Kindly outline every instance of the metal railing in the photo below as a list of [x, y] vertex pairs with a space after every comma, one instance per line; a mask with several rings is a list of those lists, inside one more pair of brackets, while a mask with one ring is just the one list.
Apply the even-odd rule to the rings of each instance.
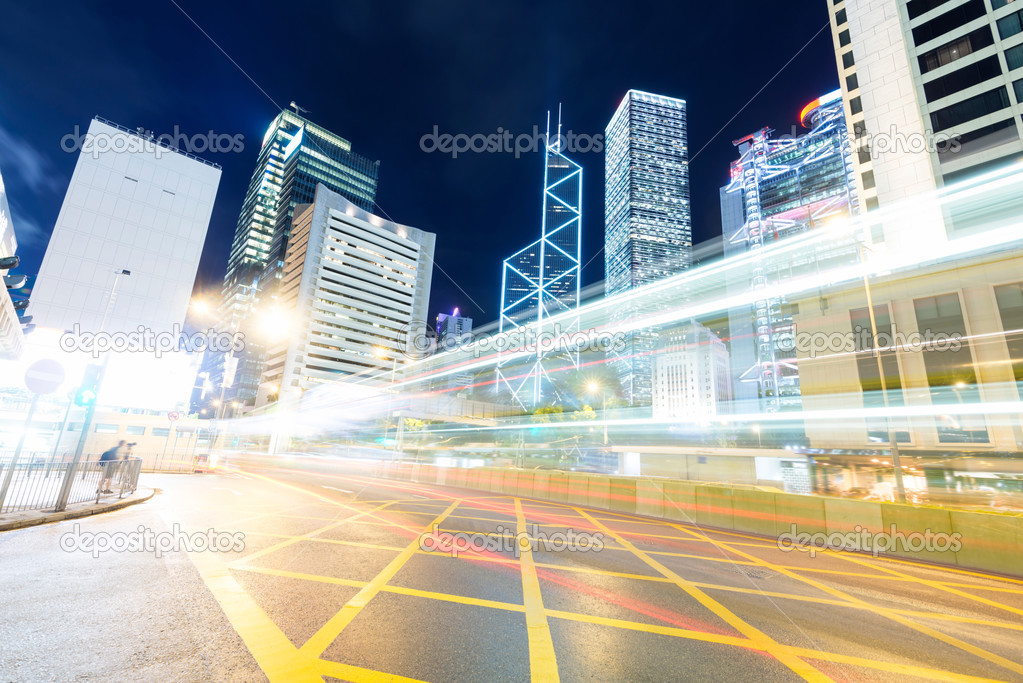
[[0, 513], [50, 509], [60, 511], [70, 504], [94, 502], [115, 497], [119, 498], [136, 492], [142, 462], [140, 458], [134, 457], [113, 461], [99, 461], [98, 456], [76, 462], [67, 454], [54, 457], [47, 453], [23, 453], [17, 458], [0, 455]]

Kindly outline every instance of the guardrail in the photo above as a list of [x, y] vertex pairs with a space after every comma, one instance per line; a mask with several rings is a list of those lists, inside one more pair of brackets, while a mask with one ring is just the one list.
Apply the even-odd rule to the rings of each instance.
[[23, 453], [17, 458], [10, 457], [0, 458], [0, 513], [50, 509], [60, 511], [70, 504], [93, 501], [97, 503], [104, 498], [121, 497], [134, 493], [137, 488], [142, 459], [134, 457], [113, 461], [100, 461], [97, 456], [75, 462], [69, 455], [52, 456], [48, 453]]

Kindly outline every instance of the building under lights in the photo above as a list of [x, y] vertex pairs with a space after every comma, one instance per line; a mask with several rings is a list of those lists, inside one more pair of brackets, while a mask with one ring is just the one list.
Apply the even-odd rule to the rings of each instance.
[[[775, 292], [779, 283], [806, 264], [767, 262], [755, 257], [761, 250], [775, 242], [820, 227], [828, 221], [854, 213], [858, 202], [849, 153], [840, 91], [832, 92], [808, 104], [799, 115], [805, 134], [774, 136], [771, 128], [762, 129], [735, 142], [741, 156], [731, 164], [730, 183], [720, 190], [723, 238], [727, 257], [748, 253], [753, 257], [747, 277], [728, 281], [729, 294], [750, 300], [729, 309], [729, 349], [736, 412], [798, 410], [800, 406], [800, 384], [793, 333], [793, 305]], [[806, 253], [803, 261], [820, 260], [822, 269], [835, 254]]]
[[135, 332], [141, 327], [157, 332], [168, 332], [184, 324], [221, 174], [221, 167], [164, 145], [149, 134], [131, 130], [97, 117], [90, 123], [32, 291], [28, 312], [37, 326], [71, 331], [77, 324], [83, 332]]
[[[848, 129], [854, 133], [856, 181], [864, 208], [870, 210], [927, 192], [977, 172], [1018, 161], [1023, 155], [1023, 8], [1008, 0], [968, 0], [964, 1], [912, 0], [896, 4], [855, 0], [827, 1]], [[946, 217], [949, 230], [955, 230], [954, 217]]]
[[704, 422], [729, 409], [732, 391], [728, 351], [725, 344], [713, 331], [693, 320], [690, 324], [663, 332], [654, 357], [654, 371], [652, 411], [654, 419], [668, 419], [686, 422]]
[[279, 322], [277, 339], [269, 342], [257, 406], [279, 399], [283, 402], [297, 399], [308, 389], [345, 380], [371, 384], [389, 381], [407, 357], [406, 342], [410, 335], [424, 334], [432, 274], [435, 234], [387, 221], [363, 209], [321, 183], [316, 189], [314, 203], [297, 209], [277, 297], [284, 316]]
[[[686, 101], [630, 89], [623, 99], [605, 130], [605, 294], [610, 297], [684, 271], [692, 265], [692, 245], [686, 107]], [[652, 396], [652, 353], [657, 341], [657, 330], [641, 330], [629, 335], [626, 347], [612, 358], [622, 385], [622, 396], [634, 405], [650, 405]], [[620, 310], [619, 321], [643, 314], [647, 311]]]
[[[371, 210], [375, 202], [379, 164], [352, 152], [348, 141], [286, 109], [278, 115], [267, 129], [238, 221], [225, 277], [220, 315], [222, 331], [243, 333], [246, 337], [246, 350], [240, 355], [233, 385], [225, 391], [228, 398], [249, 402], [256, 396], [265, 352], [256, 321], [262, 305], [270, 309], [280, 280], [291, 237], [291, 228], [296, 206], [313, 202], [317, 185], [321, 183], [363, 210]], [[203, 365], [213, 391], [207, 393], [207, 399], [217, 398], [225, 377], [223, 356], [211, 355]]]
[[559, 388], [553, 380], [551, 371], [578, 364], [578, 349], [530, 343], [528, 334], [536, 335], [532, 339], [553, 339], [578, 332], [578, 319], [573, 317], [580, 300], [580, 268], [582, 189], [582, 167], [561, 153], [560, 120], [556, 139], [546, 136], [542, 219], [540, 238], [509, 257], [503, 264], [499, 332], [521, 340], [533, 348], [527, 355], [499, 354], [496, 376], [497, 390], [522, 408], [530, 409], [560, 398]]

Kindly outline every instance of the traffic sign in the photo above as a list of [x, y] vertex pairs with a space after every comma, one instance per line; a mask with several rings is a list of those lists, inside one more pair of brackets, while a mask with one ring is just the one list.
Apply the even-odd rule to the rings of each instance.
[[179, 412], [175, 411], [172, 411], [168, 413], [168, 417], [169, 421], [173, 422], [178, 420], [181, 416]]
[[32, 364], [26, 371], [24, 381], [27, 388], [32, 392], [40, 395], [49, 394], [55, 391], [65, 380], [65, 370], [59, 362], [49, 359], [42, 359]]

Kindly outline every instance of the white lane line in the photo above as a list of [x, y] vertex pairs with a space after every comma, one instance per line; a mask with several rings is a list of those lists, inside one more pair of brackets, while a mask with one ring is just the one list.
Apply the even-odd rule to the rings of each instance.
[[328, 489], [336, 491], [347, 494], [352, 494], [355, 492], [347, 490], [334, 487], [330, 486], [327, 486], [323, 485], [322, 488]]
[[243, 494], [233, 489], [228, 488], [224, 487], [217, 487], [218, 490], [225, 490], [239, 496], [243, 495]]

